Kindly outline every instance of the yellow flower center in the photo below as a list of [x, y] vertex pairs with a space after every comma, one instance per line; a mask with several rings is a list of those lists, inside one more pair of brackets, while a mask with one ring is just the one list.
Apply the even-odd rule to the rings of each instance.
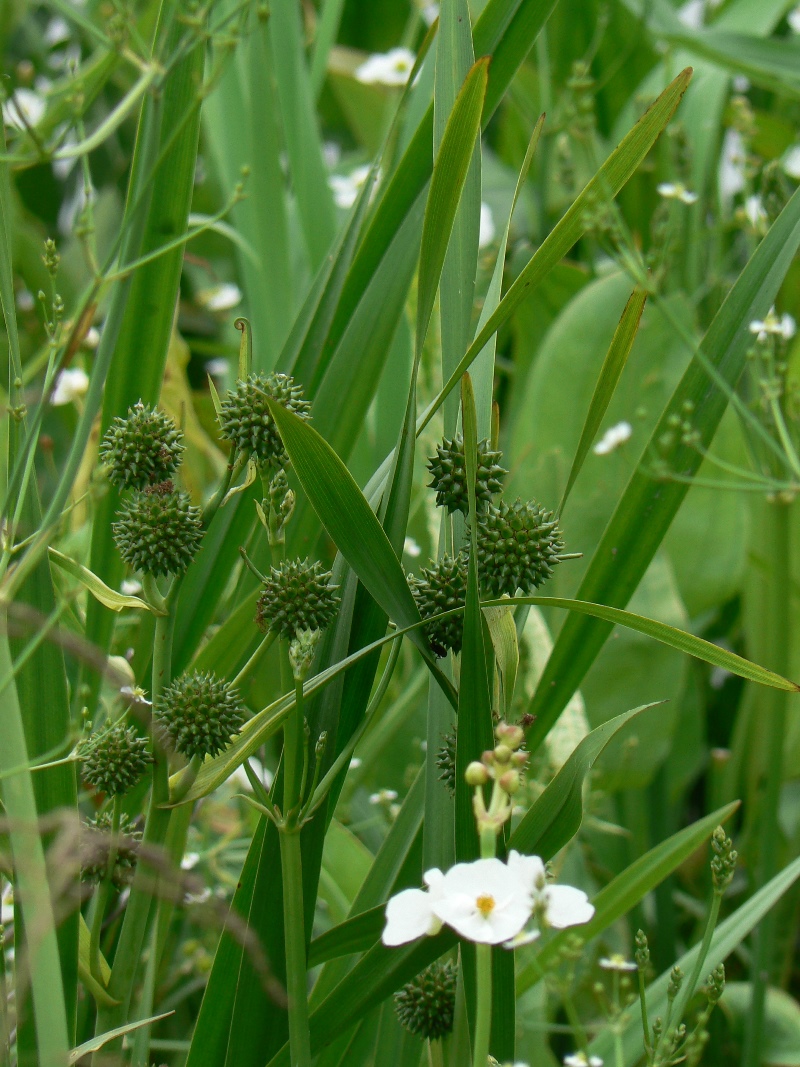
[[476, 906], [484, 918], [488, 918], [495, 907], [495, 900], [491, 895], [483, 894], [476, 899]]

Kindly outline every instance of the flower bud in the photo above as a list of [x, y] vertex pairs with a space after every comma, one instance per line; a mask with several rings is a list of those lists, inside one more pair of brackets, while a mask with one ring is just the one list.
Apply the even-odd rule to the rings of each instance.
[[188, 758], [197, 757], [216, 756], [228, 746], [232, 737], [238, 733], [245, 718], [245, 714], [237, 691], [211, 673], [194, 671], [184, 674], [162, 692], [155, 711], [155, 717], [178, 751]]
[[99, 451], [100, 461], [107, 466], [109, 481], [121, 488], [143, 489], [150, 484], [164, 482], [171, 477], [179, 465], [184, 450], [183, 435], [169, 416], [157, 409], [151, 409], [140, 401], [128, 410], [127, 418], [116, 417], [103, 437]]
[[511, 761], [512, 765], [521, 768], [527, 764], [530, 754], [524, 750], [518, 750], [513, 753]]
[[521, 784], [521, 779], [518, 771], [513, 769], [502, 774], [498, 780], [498, 784], [504, 792], [511, 796], [519, 791]]
[[493, 751], [494, 762], [501, 764], [506, 764], [510, 763], [513, 754], [511, 749], [505, 744], [498, 744]]
[[443, 963], [435, 962], [395, 994], [395, 1008], [400, 1022], [409, 1031], [431, 1041], [443, 1038], [452, 1031], [454, 1018], [457, 970], [451, 960]]
[[485, 513], [479, 516], [477, 523], [478, 570], [481, 589], [498, 598], [504, 593], [514, 596], [518, 588], [528, 595], [552, 576], [554, 568], [560, 561], [564, 546], [558, 526], [552, 514], [533, 501], [523, 503], [518, 499], [512, 506], [501, 500], [499, 507], [489, 503]]
[[486, 767], [483, 763], [476, 761], [472, 761], [468, 766], [465, 772], [465, 778], [468, 785], [474, 787], [484, 786], [489, 780], [489, 774]]
[[296, 385], [292, 377], [281, 373], [266, 375], [252, 374], [244, 381], [240, 380], [221, 402], [219, 419], [222, 437], [232, 442], [236, 451], [254, 458], [260, 467], [285, 468], [289, 460], [267, 402], [268, 398], [274, 400], [304, 420], [310, 419], [310, 403], [303, 399], [302, 388]]
[[82, 752], [82, 778], [97, 791], [112, 796], [121, 796], [128, 792], [140, 781], [152, 760], [148, 747], [148, 739], [138, 735], [133, 727], [128, 727], [124, 720], [119, 720], [91, 738]]
[[302, 681], [306, 678], [313, 662], [315, 651], [321, 634], [319, 629], [305, 629], [298, 632], [294, 640], [290, 643], [289, 652], [289, 658], [295, 681]]
[[510, 749], [515, 750], [519, 749], [525, 738], [524, 732], [520, 726], [502, 722], [495, 729], [495, 735], [498, 742], [507, 745]]
[[203, 533], [200, 511], [190, 503], [188, 494], [175, 490], [171, 480], [150, 486], [143, 492], [136, 491], [122, 506], [112, 529], [113, 537], [123, 559], [135, 570], [154, 575], [176, 575], [185, 572], [199, 548]]
[[[461, 511], [464, 515], [468, 514], [469, 504], [464, 443], [462, 434], [456, 434], [453, 439], [444, 438], [442, 444], [436, 447], [437, 455], [428, 460], [427, 464], [433, 480], [428, 487], [436, 490], [436, 504], [447, 508], [448, 512]], [[483, 439], [477, 444], [476, 469], [476, 504], [480, 512], [502, 488], [501, 477], [509, 472], [498, 465], [503, 453], [490, 450], [488, 439]]]

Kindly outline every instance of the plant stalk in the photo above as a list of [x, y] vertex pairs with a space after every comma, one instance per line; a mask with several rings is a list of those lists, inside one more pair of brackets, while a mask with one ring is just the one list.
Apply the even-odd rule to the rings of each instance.
[[476, 1012], [473, 1063], [473, 1067], [485, 1067], [488, 1061], [491, 1027], [492, 991], [492, 947], [487, 944], [476, 944]]
[[284, 825], [279, 833], [283, 890], [284, 932], [290, 1052], [292, 1067], [311, 1067], [311, 1056], [308, 1014], [306, 948], [303, 894], [302, 861], [299, 828], [291, 828]]
[[[766, 647], [771, 650], [771, 668], [786, 675], [789, 670], [790, 644], [790, 599], [792, 594], [791, 553], [791, 505], [778, 500], [767, 504], [765, 550], [771, 562], [766, 592]], [[767, 735], [765, 781], [759, 829], [760, 853], [756, 889], [766, 884], [778, 870], [781, 833], [778, 820], [787, 714], [787, 693], [770, 689], [762, 694], [767, 716], [765, 726]], [[776, 948], [777, 917], [774, 908], [765, 915], [756, 932], [751, 969], [752, 996], [748, 1015], [742, 1067], [759, 1067], [763, 1051], [766, 995]]]

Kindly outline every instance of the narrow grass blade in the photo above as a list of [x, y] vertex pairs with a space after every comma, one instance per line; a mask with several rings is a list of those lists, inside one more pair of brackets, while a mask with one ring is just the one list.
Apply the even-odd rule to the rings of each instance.
[[633, 719], [644, 711], [658, 705], [649, 704], [624, 713], [599, 726], [583, 739], [552, 781], [530, 808], [511, 836], [509, 846], [524, 854], [555, 855], [577, 832], [583, 819], [583, 787], [585, 778], [604, 749], [616, 734]]
[[69, 1065], [77, 1064], [87, 1055], [100, 1049], [106, 1044], [117, 1038], [122, 1037], [142, 1027], [150, 1026], [154, 1023], [171, 1016], [174, 1012], [170, 1011], [121, 1026], [89, 1040], [71, 1050], [68, 1060]]
[[[704, 966], [705, 974], [709, 973], [730, 955], [765, 915], [795, 883], [800, 876], [800, 859], [796, 859], [716, 928]], [[623, 1067], [633, 1067], [641, 1055], [642, 1036], [640, 1020], [633, 1015], [622, 1031]], [[653, 1019], [666, 1013], [667, 991], [671, 976], [671, 969], [660, 975], [647, 989], [648, 1015]], [[607, 1029], [591, 1043], [589, 1048], [590, 1054], [611, 1060], [614, 1055], [614, 1035]], [[684, 974], [691, 974], [701, 946], [697, 945], [677, 961]]]
[[[741, 375], [752, 338], [748, 324], [766, 314], [800, 245], [800, 193], [795, 192], [735, 283], [707, 331], [700, 350], [689, 365], [655, 429], [645, 455], [659, 455], [667, 472], [679, 471], [690, 480], [702, 463], [702, 451], [709, 447], [727, 405], [727, 395], [716, 382], [716, 377], [733, 389]], [[578, 600], [623, 607], [633, 594], [689, 489], [688, 481], [657, 479], [641, 467], [633, 474], [604, 533], [576, 596]], [[534, 730], [537, 740], [544, 736], [579, 685], [611, 631], [611, 621], [572, 617], [564, 623], [531, 704], [530, 711], [538, 717]], [[687, 405], [693, 410], [693, 426], [700, 435], [700, 449], [684, 444], [670, 427], [674, 415], [681, 417]], [[665, 452], [658, 447], [666, 441], [672, 441]], [[715, 371], [713, 378], [706, 369], [706, 364]], [[777, 683], [764, 678], [766, 685]]]
[[629, 356], [637, 333], [647, 296], [645, 289], [637, 286], [626, 305], [602, 366], [590, 404], [577, 449], [558, 510], [558, 515], [562, 513], [572, 488], [580, 472], [592, 442], [599, 429]]
[[[727, 820], [738, 807], [738, 802], [733, 802], [681, 830], [649, 851], [615, 878], [593, 898], [595, 913], [591, 921], [581, 928], [581, 935], [587, 942], [601, 934], [625, 915], [649, 893], [691, 856], [711, 834], [716, 827]], [[517, 991], [520, 996], [538, 982], [550, 962], [555, 959], [570, 937], [569, 932], [558, 932], [538, 954], [535, 961], [521, 969], [517, 976]]]
[[424, 217], [418, 284], [416, 351], [421, 352], [430, 319], [453, 226], [480, 128], [480, 121], [488, 80], [488, 57], [477, 61], [470, 70], [457, 97], [445, 129], [433, 169], [430, 189]]

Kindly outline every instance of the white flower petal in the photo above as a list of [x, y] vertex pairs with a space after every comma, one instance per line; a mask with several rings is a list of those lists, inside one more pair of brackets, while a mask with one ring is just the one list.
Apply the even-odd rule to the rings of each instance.
[[463, 937], [479, 943], [500, 944], [512, 938], [523, 929], [532, 912], [533, 902], [531, 891], [523, 882], [517, 872], [498, 859], [482, 859], [469, 863], [457, 864], [446, 873], [439, 887], [440, 897], [433, 902], [433, 908], [438, 917]]
[[532, 927], [521, 931], [511, 939], [503, 944], [503, 947], [510, 950], [530, 944], [538, 940], [541, 935], [541, 931], [537, 927]]
[[622, 421], [608, 429], [598, 443], [594, 446], [593, 451], [595, 455], [605, 455], [610, 453], [629, 440], [632, 435], [632, 425], [626, 421]]
[[481, 202], [480, 209], [479, 238], [479, 248], [482, 249], [491, 244], [497, 234], [492, 211], [488, 204]]
[[729, 203], [733, 197], [744, 189], [746, 183], [745, 172], [746, 152], [742, 136], [737, 130], [727, 129], [724, 136], [718, 175], [718, 183], [720, 199], [725, 203]]
[[517, 876], [524, 885], [532, 892], [540, 890], [546, 885], [546, 875], [544, 863], [540, 857], [523, 855], [512, 849], [508, 854], [507, 865], [508, 869]]
[[35, 127], [46, 113], [46, 101], [39, 93], [27, 88], [17, 88], [11, 98], [4, 103], [2, 108], [4, 124], [12, 128], [24, 129], [28, 126]]
[[239, 304], [242, 299], [242, 293], [238, 286], [232, 283], [223, 283], [209, 289], [201, 290], [197, 295], [198, 302], [207, 309], [213, 311], [222, 311], [231, 309]]
[[561, 929], [578, 925], [582, 925], [590, 921], [595, 912], [594, 906], [590, 903], [587, 894], [575, 887], [564, 885], [551, 885], [546, 887], [542, 894], [546, 907], [546, 919], [550, 926], [557, 929]]
[[408, 943], [424, 936], [436, 934], [441, 927], [441, 922], [434, 913], [431, 906], [431, 896], [421, 889], [407, 889], [395, 895], [388, 901], [385, 914], [386, 924], [381, 939], [386, 946], [393, 947]]
[[364, 84], [394, 86], [402, 86], [407, 83], [415, 62], [415, 54], [406, 48], [393, 48], [389, 52], [373, 54], [355, 70], [354, 75], [356, 79]]
[[787, 175], [796, 180], [800, 180], [800, 145], [794, 145], [785, 153], [781, 162], [782, 168]]
[[592, 1055], [587, 1059], [585, 1052], [578, 1052], [565, 1056], [563, 1060], [564, 1067], [603, 1067], [603, 1062], [602, 1058]]
[[705, 6], [705, 0], [689, 0], [677, 12], [678, 18], [683, 25], [690, 29], [697, 30], [701, 30], [704, 24]]
[[787, 19], [788, 25], [794, 33], [800, 34], [800, 6], [793, 8], [788, 14]]
[[619, 972], [633, 972], [638, 970], [637, 963], [627, 960], [623, 955], [614, 953], [609, 957], [600, 958], [598, 962], [600, 967], [605, 970]]
[[64, 370], [58, 375], [50, 401], [53, 406], [62, 406], [70, 403], [86, 394], [89, 384], [89, 379], [86, 373], [80, 368], [69, 368]]

